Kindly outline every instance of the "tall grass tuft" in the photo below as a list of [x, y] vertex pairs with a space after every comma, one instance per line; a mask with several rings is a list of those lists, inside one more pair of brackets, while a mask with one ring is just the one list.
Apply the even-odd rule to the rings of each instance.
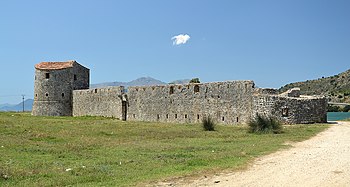
[[280, 121], [276, 120], [275, 118], [269, 117], [265, 117], [258, 114], [257, 114], [255, 118], [251, 120], [250, 121], [248, 124], [249, 127], [248, 132], [251, 133], [273, 133], [278, 134], [283, 133], [283, 127]]
[[202, 125], [204, 130], [207, 131], [215, 131], [215, 124], [213, 120], [209, 117], [205, 117], [204, 119], [203, 117]]

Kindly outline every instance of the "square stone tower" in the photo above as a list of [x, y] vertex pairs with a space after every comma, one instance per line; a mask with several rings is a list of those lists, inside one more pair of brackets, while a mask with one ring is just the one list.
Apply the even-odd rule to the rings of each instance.
[[66, 62], [42, 62], [35, 65], [34, 97], [34, 100], [32, 114], [36, 116], [72, 116], [72, 110], [73, 90], [82, 89], [89, 89], [89, 69], [81, 65], [75, 61], [68, 61]]

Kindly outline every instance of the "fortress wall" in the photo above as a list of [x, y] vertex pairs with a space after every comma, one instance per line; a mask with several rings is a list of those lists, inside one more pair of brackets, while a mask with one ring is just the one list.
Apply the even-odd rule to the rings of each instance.
[[253, 81], [228, 81], [226, 82], [189, 84], [185, 85], [146, 86], [128, 88], [128, 111], [127, 120], [143, 121], [156, 121], [165, 122], [188, 123], [198, 123], [202, 121], [203, 117], [209, 116], [218, 123], [229, 124], [245, 123], [249, 120], [252, 108], [252, 98], [254, 83]]
[[254, 95], [253, 100], [253, 116], [256, 113], [262, 114], [266, 116], [272, 116], [288, 124], [316, 123], [322, 123], [327, 122], [327, 102], [326, 98], [322, 97], [288, 97], [277, 95], [265, 95]]
[[77, 90], [73, 91], [73, 116], [96, 116], [113, 117], [117, 118], [122, 119], [122, 99], [124, 87], [105, 87], [107, 88], [102, 88], [82, 90]]

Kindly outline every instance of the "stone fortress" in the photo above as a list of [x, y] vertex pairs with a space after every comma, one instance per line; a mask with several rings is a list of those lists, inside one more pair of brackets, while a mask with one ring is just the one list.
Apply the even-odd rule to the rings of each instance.
[[289, 124], [312, 123], [320, 123], [327, 122], [327, 99], [322, 96], [308, 96], [300, 95], [300, 89], [294, 88], [280, 95], [276, 89], [269, 89], [255, 88], [254, 81], [232, 81], [205, 83], [175, 84], [152, 86], [138, 86], [130, 87], [126, 90], [123, 86], [89, 89], [89, 69], [84, 67], [75, 61], [66, 62], [42, 62], [35, 65], [34, 101], [32, 114], [36, 116], [101, 116], [118, 118], [122, 120], [185, 123], [200, 123], [204, 117], [210, 117], [219, 124], [245, 124], [257, 114], [274, 117], [283, 122]]

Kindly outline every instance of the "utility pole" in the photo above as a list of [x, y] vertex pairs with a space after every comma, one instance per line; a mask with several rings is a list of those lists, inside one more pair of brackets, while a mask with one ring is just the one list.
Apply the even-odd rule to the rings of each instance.
[[25, 109], [24, 102], [25, 96], [26, 95], [22, 94], [22, 104], [23, 110], [22, 110], [24, 113]]

